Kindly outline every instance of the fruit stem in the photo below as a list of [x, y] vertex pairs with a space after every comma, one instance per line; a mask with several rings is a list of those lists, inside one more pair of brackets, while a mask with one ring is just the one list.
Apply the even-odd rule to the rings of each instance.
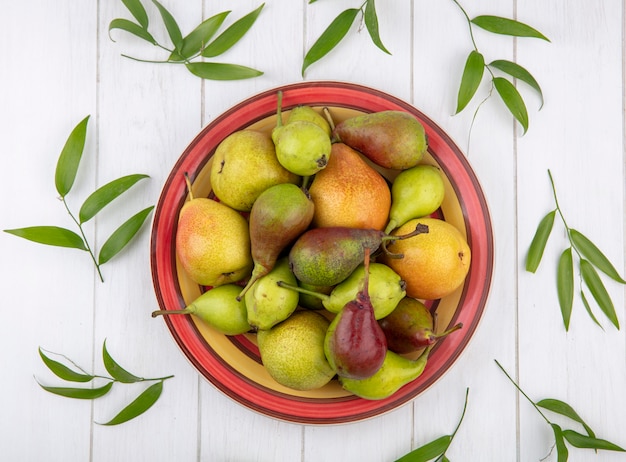
[[437, 334], [432, 338], [438, 339], [442, 338], [448, 335], [457, 330], [461, 329], [463, 327], [463, 323], [459, 323], [454, 326], [446, 331], [439, 334]]
[[193, 310], [189, 307], [185, 307], [187, 308], [176, 310], [157, 310], [152, 312], [151, 316], [154, 318], [161, 315], [183, 314], [193, 314]]
[[390, 234], [397, 226], [397, 221], [393, 219], [391, 219], [388, 224], [384, 231], [385, 234]]
[[184, 176], [187, 187], [188, 193], [191, 201], [192, 200], [195, 199], [194, 198], [192, 190], [192, 185], [189, 176], [187, 172], [184, 172]]
[[364, 261], [364, 272], [363, 287], [362, 292], [365, 294], [369, 294], [369, 278], [370, 256], [370, 249], [365, 247], [364, 252], [365, 250]]
[[327, 121], [330, 127], [332, 133], [333, 130], [334, 132], [335, 125], [334, 121], [330, 112], [328, 108], [329, 107], [324, 107], [322, 110]]
[[330, 296], [322, 293], [313, 291], [297, 286], [288, 283], [281, 280], [276, 282], [279, 287], [285, 288], [304, 294], [313, 296], [318, 298], [324, 301], [330, 301]]
[[283, 95], [282, 91], [279, 90], [277, 93], [277, 109], [276, 114], [277, 118], [276, 127], [280, 127], [283, 125], [282, 116], [282, 99]]
[[416, 228], [412, 232], [402, 235], [396, 236], [387, 234], [381, 238], [383, 249], [387, 255], [391, 258], [403, 258], [404, 254], [391, 252], [387, 247], [387, 242], [389, 241], [394, 242], [398, 240], [403, 240], [421, 234], [429, 232], [429, 226], [422, 223], [417, 223]]
[[269, 273], [269, 270], [265, 267], [259, 264], [255, 264], [250, 278], [245, 286], [240, 293], [236, 298], [239, 303], [243, 298], [247, 292], [257, 280]]

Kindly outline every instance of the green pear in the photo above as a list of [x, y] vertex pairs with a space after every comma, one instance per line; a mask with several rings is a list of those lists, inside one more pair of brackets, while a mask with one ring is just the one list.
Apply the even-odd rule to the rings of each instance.
[[370, 400], [380, 400], [389, 397], [397, 391], [403, 386], [414, 380], [422, 374], [426, 366], [428, 357], [431, 347], [428, 347], [416, 360], [412, 360], [388, 350], [382, 365], [375, 374], [370, 377], [363, 379], [353, 379], [342, 377], [338, 378], [344, 389], [362, 398]]
[[246, 293], [244, 297], [247, 314], [248, 323], [255, 329], [266, 330], [286, 319], [294, 312], [298, 305], [299, 298], [297, 293], [288, 289], [278, 286], [277, 282], [285, 280], [292, 284], [297, 284], [295, 277], [291, 271], [287, 259], [284, 258], [279, 260], [270, 272], [257, 280]]
[[428, 216], [437, 210], [442, 204], [445, 193], [445, 185], [439, 168], [433, 165], [421, 164], [403, 171], [394, 179], [391, 190], [392, 202], [389, 214], [389, 222], [384, 232], [389, 233], [412, 219]]
[[387, 168], [402, 170], [415, 166], [421, 161], [427, 149], [427, 139], [423, 125], [410, 113], [397, 110], [389, 110], [360, 115], [346, 119], [335, 126], [333, 133], [333, 139], [344, 143], [360, 152], [377, 165]]
[[224, 204], [208, 198], [193, 198], [189, 180], [186, 176], [191, 199], [184, 204], [179, 213], [175, 243], [176, 254], [184, 270], [195, 283], [207, 286], [216, 286], [241, 280], [249, 275], [253, 266], [248, 223], [241, 214]]
[[292, 109], [289, 115], [287, 120], [287, 124], [300, 120], [303, 120], [314, 123], [324, 130], [330, 138], [332, 131], [329, 122], [321, 115], [317, 111], [311, 107], [306, 105], [301, 105]]
[[297, 390], [310, 390], [319, 388], [327, 384], [336, 374], [327, 361], [324, 351], [324, 340], [329, 324], [328, 319], [315, 311], [297, 311], [284, 321], [268, 330], [259, 331], [257, 335], [257, 341], [262, 362], [271, 377], [279, 383], [287, 387]]
[[331, 139], [327, 132], [316, 123], [303, 119], [292, 121], [283, 125], [281, 112], [282, 92], [279, 92], [277, 111], [277, 123], [271, 134], [275, 147], [276, 156], [280, 164], [289, 171], [299, 176], [308, 177], [313, 175], [324, 168], [327, 164], [331, 151]]
[[245, 333], [252, 329], [248, 322], [246, 306], [243, 301], [240, 302], [235, 299], [240, 290], [240, 286], [233, 284], [226, 284], [215, 288], [205, 292], [183, 309], [179, 310], [157, 310], [152, 313], [152, 317], [167, 315], [189, 314], [197, 316], [201, 320], [221, 333], [227, 335], [237, 335]]
[[210, 174], [210, 180], [213, 191], [220, 201], [237, 210], [247, 212], [251, 210], [253, 204], [261, 193], [269, 187], [277, 184], [286, 183], [300, 184], [301, 178], [284, 168], [278, 161], [274, 145], [269, 135], [263, 132], [250, 129], [233, 132], [218, 145], [213, 156]]
[[[398, 274], [385, 264], [375, 263], [370, 263], [369, 276], [370, 297], [376, 319], [381, 319], [389, 315], [406, 295], [405, 284]], [[304, 296], [314, 297], [320, 300], [324, 308], [333, 313], [339, 313], [348, 302], [355, 299], [364, 280], [365, 274], [364, 265], [360, 264], [349, 277], [333, 288], [329, 295], [314, 289], [306, 289], [301, 282], [299, 287], [294, 286], [285, 281], [280, 281], [279, 285], [300, 292], [300, 299]]]

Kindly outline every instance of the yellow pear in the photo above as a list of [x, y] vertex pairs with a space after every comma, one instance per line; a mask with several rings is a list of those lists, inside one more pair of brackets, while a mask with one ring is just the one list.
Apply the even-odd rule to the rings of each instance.
[[236, 210], [247, 212], [251, 210], [253, 203], [262, 192], [271, 186], [284, 183], [292, 183], [297, 184], [301, 181], [300, 177], [290, 172], [280, 164], [276, 155], [275, 147], [269, 134], [260, 131], [249, 129], [245, 129], [234, 132], [223, 140], [218, 146], [214, 154], [210, 174], [210, 180], [213, 191], [220, 201]]
[[368, 228], [380, 230], [385, 229], [391, 204], [391, 195], [389, 186], [381, 174], [365, 162], [358, 152], [343, 143], [335, 143], [332, 147], [330, 158], [326, 168], [317, 173], [310, 187], [309, 191], [315, 207], [313, 225], [317, 227], [326, 227], [339, 226], [357, 228]]
[[175, 247], [177, 256], [182, 266], [191, 279], [198, 284], [206, 286], [217, 286], [242, 280], [250, 274], [253, 264], [251, 254], [248, 223], [241, 214], [224, 204], [208, 198], [192, 198], [180, 210], [177, 228]]

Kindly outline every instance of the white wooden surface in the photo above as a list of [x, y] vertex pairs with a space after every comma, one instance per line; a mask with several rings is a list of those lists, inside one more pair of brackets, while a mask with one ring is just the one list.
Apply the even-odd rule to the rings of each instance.
[[[471, 388], [466, 418], [447, 455], [453, 461], [523, 461], [556, 460], [550, 429], [494, 364], [496, 358], [535, 400], [550, 397], [568, 401], [601, 437], [626, 447], [626, 335], [604, 322], [604, 331], [593, 325], [576, 296], [570, 331], [564, 332], [557, 303], [554, 270], [567, 241], [561, 227], [552, 236], [543, 262], [535, 276], [524, 271], [524, 257], [538, 221], [554, 206], [546, 170], [553, 172], [562, 208], [569, 222], [599, 244], [623, 275], [625, 265], [624, 2], [619, 0], [485, 0], [462, 2], [470, 15], [492, 14], [515, 18], [539, 28], [552, 43], [475, 33], [478, 46], [488, 59], [514, 59], [532, 72], [544, 90], [545, 105], [523, 87], [530, 114], [530, 130], [523, 137], [499, 100], [492, 98], [480, 110], [467, 146], [473, 108], [452, 117], [462, 66], [471, 45], [463, 17], [452, 1], [378, 2], [381, 35], [392, 56], [383, 55], [356, 26], [337, 50], [310, 68], [304, 79], [349, 81], [375, 87], [413, 103], [447, 131], [465, 152], [482, 183], [491, 208], [496, 244], [494, 281], [485, 314], [476, 335], [456, 365], [426, 393], [392, 413], [364, 422], [334, 427], [312, 427], [280, 422], [252, 412], [229, 400], [198, 374], [178, 350], [163, 322], [149, 318], [156, 306], [149, 266], [149, 230], [146, 226], [129, 248], [103, 267], [105, 283], [100, 283], [85, 253], [41, 246], [0, 233], [2, 320], [0, 324], [0, 455], [6, 461], [391, 461], [434, 438], [452, 431], [460, 414], [466, 387]], [[263, 69], [263, 77], [239, 82], [204, 82], [177, 66], [138, 63], [121, 57], [121, 53], [157, 58], [157, 50], [117, 30], [111, 42], [106, 29], [113, 18], [129, 16], [121, 1], [2, 1], [0, 40], [4, 50], [0, 73], [0, 225], [2, 229], [43, 224], [71, 226], [56, 196], [53, 179], [57, 156], [69, 132], [85, 115], [91, 115], [85, 156], [69, 203], [76, 208], [94, 188], [122, 175], [141, 172], [152, 176], [88, 227], [89, 237], [101, 245], [117, 223], [144, 207], [156, 203], [163, 182], [176, 159], [201, 128], [227, 108], [253, 94], [283, 84], [299, 81], [303, 54], [334, 16], [344, 8], [360, 6], [357, 0], [267, 2], [255, 27], [223, 60]], [[33, 377], [54, 382], [36, 354], [38, 346], [63, 353], [96, 372], [103, 372], [99, 351], [105, 338], [110, 351], [127, 369], [145, 376], [172, 375], [159, 402], [143, 416], [117, 427], [98, 426], [138, 392], [130, 387], [94, 403], [56, 397], [41, 390]], [[255, 0], [163, 2], [187, 32], [207, 16], [230, 9], [237, 18], [261, 4]], [[569, 461], [626, 461], [625, 454], [572, 449]], [[606, 282], [622, 325], [626, 325], [623, 285]], [[154, 5], [146, 3], [153, 24], [159, 23]], [[158, 25], [154, 33], [165, 40], [165, 30]]]

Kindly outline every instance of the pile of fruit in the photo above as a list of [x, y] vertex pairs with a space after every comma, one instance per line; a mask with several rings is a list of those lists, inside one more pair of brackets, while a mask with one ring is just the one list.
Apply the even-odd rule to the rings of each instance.
[[191, 197], [191, 182], [186, 176], [190, 198], [180, 210], [175, 243], [177, 257], [188, 277], [207, 289], [183, 310], [160, 310], [152, 315], [192, 314], [226, 336], [255, 332], [262, 363], [275, 381], [296, 391], [320, 388], [336, 377], [344, 389], [366, 399], [384, 399], [423, 373], [433, 343], [463, 326], [459, 325], [436, 335], [433, 316], [424, 302], [446, 297], [465, 282], [472, 254], [464, 237], [453, 225], [435, 216], [445, 196], [444, 180], [438, 167], [423, 162], [428, 143], [422, 124], [409, 113], [391, 110], [353, 116], [335, 124], [329, 112], [304, 105], [293, 108], [288, 115], [281, 112], [282, 94], [278, 92], [276, 125], [270, 134], [252, 129], [238, 130], [221, 141], [212, 158], [210, 178], [213, 197]]

